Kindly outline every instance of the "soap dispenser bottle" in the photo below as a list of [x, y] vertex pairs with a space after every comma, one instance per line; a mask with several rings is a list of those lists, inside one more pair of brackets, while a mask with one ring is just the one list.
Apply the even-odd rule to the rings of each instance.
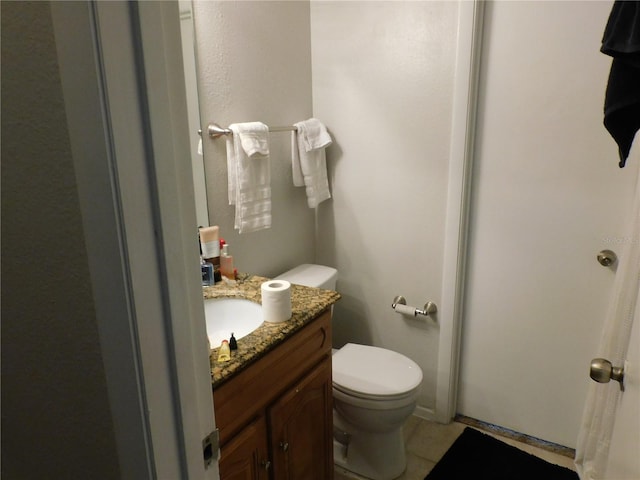
[[223, 276], [231, 280], [235, 280], [235, 275], [233, 262], [233, 258], [228, 252], [228, 248], [229, 244], [223, 244], [220, 260], [220, 268], [222, 276]]

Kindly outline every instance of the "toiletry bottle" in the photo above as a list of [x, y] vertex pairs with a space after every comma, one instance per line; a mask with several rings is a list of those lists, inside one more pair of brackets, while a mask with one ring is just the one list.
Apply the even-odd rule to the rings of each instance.
[[224, 244], [222, 250], [220, 261], [220, 268], [222, 276], [226, 277], [231, 280], [235, 280], [235, 275], [233, 262], [233, 258], [228, 252], [228, 248], [229, 244]]
[[199, 229], [201, 245], [204, 261], [213, 265], [214, 281], [220, 281], [220, 254], [219, 231], [219, 226], [211, 226], [209, 227], [202, 227]]
[[230, 350], [229, 343], [227, 340], [223, 340], [220, 347], [218, 358], [218, 362], [222, 362], [229, 361], [230, 359]]
[[200, 257], [201, 268], [202, 282], [202, 286], [211, 286], [214, 282], [213, 265], [204, 261], [203, 257]]
[[230, 350], [237, 350], [238, 348], [237, 342], [234, 336], [234, 334], [232, 331], [229, 341], [229, 346]]

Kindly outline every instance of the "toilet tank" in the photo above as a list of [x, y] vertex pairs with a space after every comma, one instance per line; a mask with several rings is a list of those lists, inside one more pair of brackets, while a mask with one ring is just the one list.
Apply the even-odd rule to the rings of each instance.
[[337, 278], [337, 270], [331, 267], [313, 264], [302, 264], [275, 277], [275, 279], [290, 281], [290, 283], [330, 290], [335, 290]]

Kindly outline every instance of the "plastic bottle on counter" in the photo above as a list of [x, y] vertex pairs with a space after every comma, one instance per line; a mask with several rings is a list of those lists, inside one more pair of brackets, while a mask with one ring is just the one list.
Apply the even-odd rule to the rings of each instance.
[[222, 362], [229, 361], [230, 359], [230, 350], [229, 343], [227, 340], [223, 340], [220, 347], [218, 358], [218, 362]]
[[213, 265], [214, 281], [220, 281], [220, 251], [219, 228], [218, 226], [210, 226], [208, 227], [200, 227], [199, 231], [202, 255], [205, 261]]
[[202, 257], [200, 258], [201, 268], [202, 282], [202, 286], [210, 286], [214, 284], [214, 280], [213, 265], [204, 261]]
[[233, 262], [233, 256], [230, 255], [228, 250], [229, 244], [225, 243], [222, 248], [220, 259], [220, 267], [221, 275], [231, 280], [235, 280], [235, 274]]

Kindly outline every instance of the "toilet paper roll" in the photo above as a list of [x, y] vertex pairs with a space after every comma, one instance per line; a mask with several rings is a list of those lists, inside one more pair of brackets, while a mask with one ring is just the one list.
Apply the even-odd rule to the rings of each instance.
[[290, 319], [292, 315], [291, 306], [291, 285], [288, 281], [280, 280], [274, 280], [261, 283], [262, 304], [263, 318], [265, 322], [277, 323], [285, 321]]
[[396, 312], [402, 314], [413, 316], [416, 316], [416, 308], [414, 307], [401, 304], [396, 304], [395, 309]]

